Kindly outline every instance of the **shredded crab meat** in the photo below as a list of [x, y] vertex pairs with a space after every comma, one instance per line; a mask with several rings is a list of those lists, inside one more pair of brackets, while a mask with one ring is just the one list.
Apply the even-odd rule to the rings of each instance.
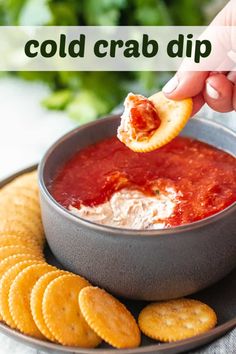
[[137, 140], [137, 141], [149, 138], [153, 132], [157, 130], [160, 125], [160, 119], [153, 103], [145, 97], [141, 95], [136, 95], [132, 93], [129, 93], [125, 100], [124, 105], [125, 109], [121, 117], [121, 123], [118, 129], [118, 138], [124, 143], [128, 140]]

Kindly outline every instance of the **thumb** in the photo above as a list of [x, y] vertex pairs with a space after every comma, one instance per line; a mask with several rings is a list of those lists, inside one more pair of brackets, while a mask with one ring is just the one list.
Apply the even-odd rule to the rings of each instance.
[[199, 72], [179, 71], [163, 88], [162, 90], [167, 97], [167, 98], [174, 99], [178, 100], [196, 96], [200, 94], [204, 87], [205, 81], [209, 74], [209, 72]]

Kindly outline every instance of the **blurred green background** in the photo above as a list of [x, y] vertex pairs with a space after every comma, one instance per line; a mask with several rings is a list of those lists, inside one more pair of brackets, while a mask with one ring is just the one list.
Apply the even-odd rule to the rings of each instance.
[[[0, 25], [7, 25], [126, 25], [201, 25], [208, 24], [218, 11], [228, 1], [224, 0], [0, 0]], [[80, 123], [85, 123], [111, 111], [122, 101], [127, 92], [133, 90], [148, 95], [156, 89], [156, 91], [169, 79], [170, 73], [152, 72], [131, 72], [127, 73], [117, 72], [19, 72], [17, 75], [25, 79], [43, 81], [49, 85], [52, 93], [42, 103], [46, 108], [58, 110], [66, 110], [71, 118], [76, 120]]]

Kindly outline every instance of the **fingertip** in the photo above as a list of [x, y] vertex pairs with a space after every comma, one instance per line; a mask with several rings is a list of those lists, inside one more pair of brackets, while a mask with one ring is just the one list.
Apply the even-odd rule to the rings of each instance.
[[179, 100], [187, 98], [194, 97], [201, 93], [204, 87], [205, 83], [205, 81], [209, 73], [207, 72], [193, 72], [181, 71], [176, 74], [163, 88], [163, 92], [166, 96], [167, 98], [172, 99]]
[[206, 83], [204, 91], [204, 98], [206, 102], [209, 106], [210, 107], [216, 111], [224, 113], [224, 112], [228, 112], [232, 111], [233, 107], [233, 84], [225, 75], [221, 74], [217, 74], [215, 75], [209, 76], [207, 80], [206, 79]]
[[235, 86], [236, 84], [236, 69], [235, 67], [235, 71], [232, 71], [228, 73], [227, 77], [229, 81], [231, 81]]
[[165, 85], [162, 89], [163, 93], [166, 95], [171, 95], [171, 93], [173, 93], [177, 88], [179, 84], [179, 81], [177, 75], [176, 75], [172, 77]]

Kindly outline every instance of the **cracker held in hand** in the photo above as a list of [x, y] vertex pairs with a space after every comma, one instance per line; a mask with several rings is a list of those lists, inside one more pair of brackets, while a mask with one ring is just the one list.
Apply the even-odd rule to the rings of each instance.
[[214, 327], [218, 321], [215, 312], [208, 305], [196, 300], [181, 298], [183, 299], [172, 300], [164, 302], [153, 303], [145, 307], [141, 312], [139, 316], [138, 321], [141, 331], [150, 338], [165, 342], [172, 342], [189, 338], [206, 332]]
[[78, 297], [81, 290], [90, 284], [83, 278], [72, 274], [68, 274], [59, 277], [54, 280], [47, 286], [43, 299], [43, 314], [46, 325], [56, 340], [63, 345], [84, 347], [88, 348], [95, 347], [100, 344], [101, 340], [88, 325], [82, 316], [78, 302]]
[[48, 339], [55, 342], [55, 338], [49, 330], [47, 326], [46, 325], [43, 315], [42, 306], [42, 304], [44, 293], [47, 287], [52, 281], [53, 280], [62, 275], [66, 274], [66, 272], [62, 270], [56, 270], [51, 272], [47, 273], [41, 277], [39, 279], [33, 288], [32, 292], [31, 293], [30, 303], [32, 315], [35, 322], [35, 323], [42, 334]]
[[104, 290], [90, 286], [81, 290], [79, 297], [79, 303], [83, 316], [89, 325], [104, 341], [117, 348], [134, 348], [139, 346], [141, 338], [140, 331], [136, 322], [132, 315], [124, 305]]
[[121, 117], [121, 123], [118, 129], [118, 137], [127, 147], [136, 152], [149, 152], [159, 148], [169, 142], [179, 134], [184, 127], [191, 115], [192, 111], [192, 98], [176, 101], [168, 99], [161, 91], [148, 98], [141, 95], [135, 95], [131, 93], [128, 95], [124, 103], [125, 107], [124, 113]]
[[55, 270], [56, 268], [45, 263], [35, 264], [24, 269], [14, 280], [10, 289], [9, 296], [9, 305], [11, 314], [16, 326], [18, 330], [25, 334], [33, 336], [40, 339], [44, 338], [35, 323], [32, 316], [30, 305], [30, 300], [31, 292], [34, 286], [40, 277], [46, 273], [50, 272]]

